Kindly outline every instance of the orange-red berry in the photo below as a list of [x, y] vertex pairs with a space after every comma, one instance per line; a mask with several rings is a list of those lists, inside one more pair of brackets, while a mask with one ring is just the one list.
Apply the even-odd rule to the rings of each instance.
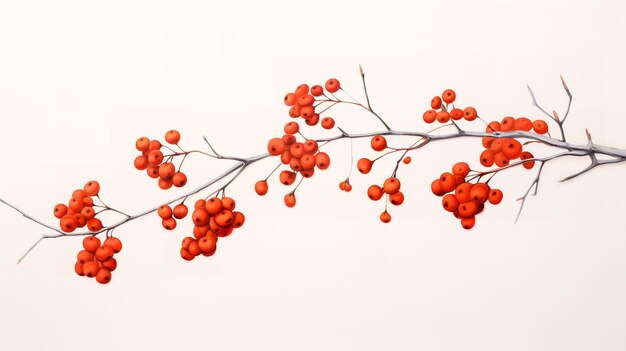
[[176, 130], [169, 130], [165, 135], [165, 140], [169, 143], [175, 145], [179, 143], [181, 137], [180, 133]]
[[315, 159], [317, 167], [322, 170], [324, 170], [328, 168], [330, 164], [330, 157], [324, 152], [320, 152], [315, 155]]
[[96, 259], [101, 262], [105, 262], [112, 258], [114, 254], [114, 252], [112, 248], [108, 246], [101, 246], [96, 250], [95, 255]]
[[337, 92], [340, 88], [341, 88], [340, 83], [337, 79], [333, 78], [330, 78], [325, 84], [325, 88], [328, 92], [333, 93]]
[[454, 120], [459, 120], [463, 118], [464, 116], [464, 111], [460, 109], [456, 108], [455, 108], [450, 111], [450, 117]]
[[536, 133], [540, 134], [544, 134], [548, 132], [548, 125], [542, 120], [535, 120], [533, 123], [533, 129]]
[[489, 193], [488, 199], [490, 203], [496, 205], [500, 203], [502, 201], [503, 197], [503, 193], [501, 190], [497, 189], [492, 189]]
[[106, 284], [111, 281], [112, 276], [111, 272], [106, 268], [102, 267], [97, 272], [96, 277], [96, 281], [101, 284]]
[[[520, 157], [521, 160], [525, 160], [534, 158], [534, 155], [531, 153], [527, 151], [523, 151]], [[532, 160], [523, 163], [523, 167], [527, 169], [532, 169], [534, 166], [535, 162], [536, 161]]]
[[430, 104], [432, 109], [438, 109], [442, 107], [442, 99], [438, 96], [434, 96], [436, 97], [433, 97]]
[[255, 192], [259, 195], [265, 195], [268, 191], [268, 186], [267, 181], [264, 180], [260, 180], [255, 183]]
[[445, 111], [441, 111], [437, 113], [436, 117], [437, 121], [441, 123], [445, 123], [449, 122], [451, 117], [449, 112]]
[[472, 121], [476, 119], [478, 115], [476, 109], [473, 107], [467, 107], [463, 110], [464, 116], [464, 118], [468, 121]]
[[474, 216], [467, 218], [462, 218], [461, 220], [461, 224], [464, 229], [468, 230], [473, 228], [475, 224], [475, 220], [476, 221]]
[[445, 103], [449, 104], [454, 102], [456, 98], [456, 94], [454, 90], [450, 89], [446, 89], [442, 94], [442, 98]]
[[288, 122], [284, 127], [284, 131], [286, 134], [291, 135], [298, 133], [299, 129], [299, 125], [297, 122], [291, 121], [293, 122]]
[[323, 88], [319, 85], [315, 85], [311, 87], [310, 92], [313, 96], [317, 97], [323, 95]]
[[296, 204], [296, 198], [294, 193], [289, 193], [284, 196], [284, 202], [287, 207], [294, 207]]
[[159, 207], [157, 211], [158, 215], [163, 219], [167, 219], [172, 217], [173, 213], [173, 212], [170, 206], [168, 205], [163, 205]]
[[458, 162], [453, 166], [452, 171], [453, 175], [458, 176], [465, 177], [469, 174], [470, 170], [470, 169], [469, 165], [465, 162]]
[[89, 196], [97, 196], [100, 190], [100, 186], [98, 182], [96, 181], [90, 181], [84, 185], [84, 192]]
[[372, 138], [370, 143], [373, 150], [378, 151], [382, 151], [386, 149], [387, 147], [387, 142], [384, 136], [383, 136], [377, 135], [379, 136], [375, 136]]
[[390, 203], [397, 206], [401, 205], [404, 201], [404, 196], [402, 192], [401, 191], [397, 191], [397, 192], [390, 195], [389, 198]]
[[433, 110], [428, 110], [424, 112], [423, 116], [423, 120], [427, 123], [429, 124], [434, 122], [437, 118], [437, 111]]
[[367, 194], [370, 199], [376, 201], [381, 199], [384, 194], [383, 190], [380, 186], [376, 185], [371, 185], [368, 189]]
[[60, 226], [61, 230], [67, 233], [72, 232], [77, 228], [78, 224], [78, 223], [76, 219], [73, 215], [64, 215], [60, 220]]
[[68, 213], [68, 208], [66, 205], [62, 204], [57, 204], [54, 208], [53, 213], [56, 218], [60, 219]]
[[115, 237], [110, 237], [104, 240], [103, 246], [107, 246], [111, 248], [112, 249], [114, 253], [119, 253], [122, 249], [122, 241]]
[[383, 190], [388, 194], [392, 194], [396, 193], [400, 190], [401, 184], [401, 182], [395, 177], [390, 177], [385, 180], [385, 181], [383, 185]]
[[268, 152], [272, 155], [280, 155], [285, 149], [285, 145], [282, 139], [278, 138], [272, 138], [268, 143]]
[[149, 149], [150, 145], [150, 139], [149, 139], [145, 137], [141, 137], [139, 138], [138, 138], [135, 145], [137, 150], [140, 151], [146, 151]]
[[357, 168], [359, 171], [360, 172], [364, 174], [368, 174], [371, 170], [373, 163], [370, 159], [366, 158], [361, 158], [357, 163]]
[[459, 205], [459, 202], [454, 194], [446, 194], [442, 199], [442, 205], [445, 210], [451, 212], [453, 212], [457, 210]]
[[187, 182], [187, 176], [182, 172], [176, 172], [172, 177], [172, 182], [174, 186], [179, 187], [183, 187]]
[[387, 211], [383, 211], [385, 212], [381, 213], [380, 217], [379, 217], [382, 222], [385, 223], [389, 223], [391, 220], [391, 216]]
[[101, 220], [97, 218], [93, 218], [89, 220], [88, 219], [87, 225], [88, 229], [92, 232], [96, 232], [101, 230], [103, 226]]
[[333, 118], [330, 117], [326, 117], [321, 120], [321, 124], [324, 129], [330, 129], [334, 127], [335, 126], [335, 122]]

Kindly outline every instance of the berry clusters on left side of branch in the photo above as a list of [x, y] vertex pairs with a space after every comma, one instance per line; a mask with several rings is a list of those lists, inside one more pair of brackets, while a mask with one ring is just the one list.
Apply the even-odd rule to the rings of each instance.
[[102, 222], [95, 216], [98, 214], [94, 209], [94, 202], [93, 198], [98, 196], [101, 187], [97, 181], [90, 181], [81, 189], [76, 189], [72, 194], [72, 196], [67, 205], [60, 203], [55, 206], [53, 210], [53, 215], [60, 220], [59, 225], [61, 230], [66, 233], [70, 233], [74, 231], [78, 228], [88, 227], [91, 232], [96, 232], [102, 229]]

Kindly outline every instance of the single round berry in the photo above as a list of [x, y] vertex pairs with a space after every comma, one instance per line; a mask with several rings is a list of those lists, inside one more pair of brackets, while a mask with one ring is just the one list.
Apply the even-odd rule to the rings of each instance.
[[378, 151], [382, 151], [386, 149], [387, 147], [387, 143], [386, 139], [382, 136], [378, 135], [380, 136], [375, 136], [371, 139], [371, 143], [370, 143], [373, 150]]
[[114, 237], [110, 237], [104, 240], [103, 246], [107, 246], [111, 248], [111, 250], [112, 248], [114, 253], [119, 253], [122, 249], [122, 243], [118, 238]]
[[386, 211], [384, 211], [380, 216], [380, 220], [384, 223], [389, 223], [391, 220], [391, 215]]
[[454, 102], [456, 98], [456, 94], [454, 90], [450, 89], [446, 89], [442, 94], [442, 98], [445, 103], [448, 104], [452, 103]]
[[170, 144], [175, 145], [179, 143], [181, 137], [180, 133], [176, 130], [169, 130], [165, 135], [165, 140]]
[[340, 88], [341, 88], [340, 83], [337, 79], [333, 78], [330, 78], [325, 84], [325, 88], [328, 92], [333, 93], [337, 92]]
[[333, 118], [331, 117], [326, 117], [322, 119], [321, 124], [324, 129], [331, 129], [335, 126], [335, 122]]
[[255, 183], [255, 191], [258, 195], [262, 196], [268, 193], [268, 186], [267, 181], [263, 180], [260, 180]]
[[380, 186], [376, 185], [371, 185], [368, 189], [367, 194], [370, 199], [374, 201], [377, 201], [381, 199], [384, 194], [383, 190]]

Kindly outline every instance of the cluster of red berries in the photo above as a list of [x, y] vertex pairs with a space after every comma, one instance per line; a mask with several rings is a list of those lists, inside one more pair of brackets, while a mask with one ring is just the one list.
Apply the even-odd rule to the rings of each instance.
[[117, 262], [113, 255], [121, 251], [122, 247], [121, 241], [117, 238], [113, 237], [109, 237], [101, 244], [101, 240], [94, 236], [86, 236], [82, 243], [84, 249], [77, 254], [77, 261], [75, 264], [75, 271], [78, 275], [96, 279], [96, 281], [102, 284], [107, 284], [112, 279], [112, 272], [117, 268]]
[[[388, 196], [388, 200], [392, 205], [399, 206], [404, 202], [404, 195], [400, 190], [401, 184], [400, 180], [395, 175], [386, 179], [381, 186], [374, 184], [369, 187], [367, 191], [368, 198], [374, 201], [379, 201], [386, 193]], [[376, 135], [370, 141], [370, 145], [373, 150], [380, 152], [385, 150], [388, 148], [386, 138], [380, 135]], [[368, 158], [361, 158], [357, 163], [357, 168], [361, 174], [368, 174], [371, 170], [373, 165], [376, 160], [371, 160]], [[385, 223], [391, 222], [391, 217], [385, 206], [385, 211], [380, 216], [380, 220]], [[409, 164], [411, 161], [411, 157], [406, 157], [402, 159], [405, 164]]]
[[76, 189], [73, 193], [68, 205], [60, 203], [55, 206], [53, 210], [54, 216], [60, 220], [60, 229], [64, 232], [68, 233], [72, 232], [78, 228], [88, 227], [91, 232], [96, 232], [102, 229], [102, 222], [96, 217], [96, 213], [93, 207], [94, 205], [93, 197], [98, 195], [100, 188], [98, 181], [90, 181], [81, 189]]
[[463, 110], [459, 108], [453, 107], [450, 111], [448, 108], [449, 104], [453, 104], [456, 98], [456, 94], [454, 90], [450, 89], [446, 89], [441, 96], [435, 96], [431, 101], [431, 109], [424, 112], [423, 117], [424, 121], [429, 124], [437, 121], [440, 123], [446, 123], [452, 120], [457, 120], [464, 119], [468, 121], [473, 121], [478, 117], [476, 109], [473, 107], [467, 107]]
[[[480, 156], [480, 163], [486, 167], [490, 167], [494, 164], [499, 167], [505, 167], [513, 160], [518, 159], [523, 160], [535, 158], [532, 153], [523, 150], [523, 145], [515, 139], [511, 138], [505, 138], [483, 137], [482, 144], [485, 149]], [[508, 116], [502, 119], [502, 122], [494, 121], [490, 122], [486, 128], [486, 132], [493, 133], [498, 132], [529, 131], [533, 130], [539, 134], [544, 134], [548, 132], [548, 125], [542, 120], [538, 119], [533, 122], [529, 119], [524, 117], [516, 118]], [[535, 161], [531, 160], [522, 164], [527, 169], [533, 168]]]
[[[336, 92], [341, 89], [340, 83], [335, 77], [327, 80], [324, 87], [320, 85], [315, 85], [309, 88], [308, 84], [302, 84], [297, 87], [293, 93], [289, 93], [285, 95], [284, 100], [285, 105], [290, 106], [289, 112], [289, 116], [293, 118], [302, 117], [309, 126], [316, 126], [320, 120], [320, 116], [315, 111], [314, 103], [316, 102], [316, 97], [324, 96], [324, 89], [331, 94]], [[330, 117], [326, 117], [321, 120], [322, 127], [326, 129], [330, 129], [334, 127], [335, 123], [334, 119]]]
[[502, 191], [498, 189], [491, 189], [487, 183], [478, 182], [473, 184], [465, 180], [471, 170], [468, 164], [464, 162], [458, 162], [453, 167], [451, 172], [442, 173], [440, 177], [431, 183], [431, 191], [437, 196], [442, 197], [442, 207], [447, 211], [452, 212], [456, 219], [460, 219], [462, 228], [469, 230], [474, 227], [476, 220], [475, 216], [483, 211], [487, 201], [492, 204], [497, 205], [502, 201], [503, 195]]
[[[324, 170], [328, 168], [330, 164], [330, 158], [327, 153], [319, 151], [319, 146], [315, 140], [308, 139], [301, 142], [297, 140], [296, 135], [299, 131], [299, 124], [293, 121], [286, 124], [284, 128], [285, 135], [280, 138], [272, 138], [268, 143], [267, 149], [270, 154], [275, 156], [279, 156], [282, 163], [289, 166], [291, 170], [283, 170], [279, 175], [279, 182], [287, 186], [291, 185], [296, 181], [298, 173], [304, 178], [308, 178], [312, 177], [316, 169]], [[258, 195], [265, 195], [268, 190], [267, 180], [258, 180], [255, 185], [255, 190]], [[285, 204], [289, 207], [295, 206], [295, 195], [293, 192], [284, 196]]]
[[245, 220], [244, 214], [234, 210], [236, 205], [234, 199], [227, 197], [212, 197], [207, 200], [201, 199], [196, 201], [192, 215], [192, 220], [194, 224], [193, 238], [187, 237], [183, 239], [180, 252], [183, 259], [190, 261], [201, 254], [204, 256], [212, 256], [216, 250], [216, 245], [219, 237], [224, 237], [230, 235], [234, 229], [239, 228], [244, 224]]
[[[385, 180], [382, 187], [378, 185], [374, 184], [368, 188], [367, 193], [368, 198], [374, 201], [378, 201], [386, 194], [389, 202], [393, 205], [397, 206], [401, 205], [404, 201], [404, 195], [400, 190], [401, 184], [400, 180], [393, 175]], [[386, 205], [384, 210], [380, 216], [380, 220], [384, 223], [389, 223], [391, 220], [391, 216], [387, 210]]]
[[[158, 185], [161, 189], [165, 190], [169, 189], [173, 186], [178, 187], [183, 187], [187, 182], [187, 178], [185, 174], [179, 170], [177, 171], [175, 165], [170, 161], [176, 156], [184, 155], [184, 153], [177, 153], [167, 156], [161, 151], [162, 145], [159, 140], [151, 140], [146, 137], [140, 137], [135, 144], [137, 150], [141, 152], [141, 155], [137, 156], [134, 161], [134, 165], [137, 170], [146, 170], [149, 177], [154, 179], [158, 179]], [[172, 145], [178, 145], [181, 137], [179, 132], [175, 130], [170, 130], [165, 135], [165, 141]]]
[[157, 212], [159, 216], [162, 220], [162, 226], [167, 230], [172, 230], [176, 228], [177, 224], [176, 219], [182, 219], [186, 217], [188, 213], [188, 207], [183, 203], [176, 205], [173, 209], [168, 205], [163, 205], [158, 208]]
[[352, 186], [349, 181], [349, 178], [346, 178], [346, 180], [340, 182], [339, 185], [339, 189], [345, 192], [349, 192], [352, 190]]

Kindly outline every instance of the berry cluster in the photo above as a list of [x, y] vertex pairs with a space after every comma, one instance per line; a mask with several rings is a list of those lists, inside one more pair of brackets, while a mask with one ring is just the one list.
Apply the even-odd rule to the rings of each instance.
[[234, 200], [229, 197], [212, 197], [207, 200], [201, 199], [197, 200], [194, 206], [195, 208], [192, 214], [192, 220], [194, 224], [193, 238], [187, 237], [183, 239], [180, 252], [183, 259], [190, 261], [201, 254], [204, 256], [211, 256], [215, 253], [218, 237], [225, 237], [231, 234], [235, 228], [239, 228], [244, 224], [245, 220], [244, 214], [234, 210], [236, 205]]
[[55, 206], [53, 210], [54, 216], [60, 220], [59, 226], [62, 231], [68, 233], [72, 232], [78, 228], [88, 227], [91, 232], [96, 232], [102, 229], [102, 222], [96, 216], [93, 197], [97, 197], [100, 189], [100, 184], [96, 181], [90, 181], [81, 189], [76, 189], [73, 193], [68, 205], [60, 203]]
[[173, 209], [168, 205], [164, 205], [160, 206], [157, 210], [158, 215], [162, 220], [162, 226], [167, 230], [172, 230], [176, 228], [177, 224], [176, 219], [182, 219], [186, 217], [188, 213], [188, 207], [183, 203], [176, 205]]
[[431, 191], [437, 196], [442, 197], [442, 207], [447, 211], [452, 212], [456, 219], [460, 219], [462, 227], [469, 230], [475, 225], [475, 216], [483, 211], [487, 201], [493, 205], [497, 205], [502, 201], [503, 195], [502, 191], [498, 189], [491, 189], [487, 183], [477, 182], [473, 184], [465, 179], [468, 175], [470, 171], [469, 165], [464, 162], [457, 162], [452, 169], [452, 173], [448, 172], [442, 173], [440, 177], [431, 183]]
[[[185, 174], [180, 171], [180, 165], [178, 171], [172, 162], [175, 156], [186, 156], [184, 152], [178, 153], [168, 148], [173, 153], [165, 156], [161, 150], [163, 146], [159, 140], [151, 140], [146, 137], [140, 137], [135, 144], [137, 150], [141, 152], [141, 155], [137, 156], [134, 161], [134, 165], [137, 170], [146, 170], [149, 177], [154, 179], [158, 179], [158, 185], [161, 189], [165, 190], [169, 189], [173, 186], [178, 187], [183, 187], [187, 182], [187, 178]], [[165, 135], [165, 141], [172, 145], [178, 146], [181, 137], [179, 132], [175, 130], [170, 130]]]
[[77, 255], [77, 261], [75, 264], [75, 272], [80, 276], [85, 276], [89, 278], [96, 278], [96, 281], [102, 284], [107, 284], [112, 279], [112, 272], [117, 268], [117, 262], [113, 255], [121, 251], [122, 247], [121, 241], [117, 238], [113, 237], [107, 237], [102, 245], [100, 239], [94, 236], [87, 236], [83, 241], [83, 248]]
[[476, 109], [473, 107], [466, 107], [464, 110], [454, 107], [449, 111], [449, 105], [454, 103], [456, 96], [455, 90], [450, 89], [446, 89], [441, 96], [436, 96], [430, 101], [431, 108], [423, 113], [423, 120], [427, 123], [432, 123], [436, 121], [440, 123], [446, 123], [452, 120], [457, 120], [464, 119], [468, 121], [473, 121], [478, 117]]
[[[320, 85], [315, 85], [310, 88], [308, 84], [302, 84], [297, 87], [293, 93], [289, 93], [285, 95], [284, 100], [285, 105], [290, 106], [289, 112], [289, 116], [293, 118], [302, 117], [307, 125], [312, 126], [317, 125], [320, 120], [320, 116], [315, 110], [316, 97], [324, 96], [324, 89], [331, 94], [335, 93], [341, 89], [340, 83], [335, 77], [327, 80], [324, 87]], [[326, 117], [321, 120], [322, 127], [326, 129], [330, 129], [334, 127], [335, 123], [334, 119], [330, 117]]]
[[[399, 179], [395, 177], [395, 170], [393, 175], [385, 180], [382, 186], [374, 184], [369, 187], [367, 191], [368, 198], [374, 201], [378, 201], [387, 193], [387, 199], [392, 205], [399, 206], [404, 202], [404, 194], [400, 191], [401, 183]], [[380, 135], [376, 135], [370, 141], [370, 145], [373, 150], [380, 152], [388, 149], [387, 141], [385, 137]], [[371, 160], [367, 158], [362, 158], [357, 161], [357, 168], [361, 174], [368, 174], [371, 170], [374, 162], [381, 157]], [[385, 223], [388, 223], [392, 220], [385, 204], [385, 210], [380, 216], [380, 220]], [[409, 164], [412, 158], [408, 157], [401, 158], [404, 164]]]
[[[511, 160], [519, 159], [523, 160], [535, 158], [532, 153], [523, 150], [523, 145], [515, 139], [511, 138], [505, 138], [483, 137], [482, 144], [485, 149], [480, 156], [480, 163], [486, 167], [490, 167], [494, 164], [499, 167], [504, 167], [508, 165]], [[490, 122], [486, 128], [486, 132], [492, 133], [501, 132], [524, 131], [528, 132], [532, 130], [539, 134], [544, 134], [548, 132], [548, 125], [542, 120], [538, 119], [533, 122], [529, 119], [524, 117], [516, 118], [508, 116], [502, 119], [501, 122], [495, 121]], [[534, 167], [534, 160], [523, 163], [523, 165], [526, 169], [530, 169]]]
[[[374, 184], [369, 187], [367, 191], [367, 195], [369, 199], [376, 201], [380, 200], [386, 193], [387, 199], [392, 205], [398, 206], [404, 202], [404, 195], [400, 190], [401, 184], [400, 180], [394, 176], [391, 176], [384, 181], [382, 187], [378, 185]], [[387, 206], [385, 204], [385, 209], [380, 216], [380, 220], [384, 223], [389, 223], [391, 220], [391, 216], [387, 210]]]
[[352, 186], [349, 181], [349, 178], [346, 178], [346, 180], [340, 182], [339, 185], [339, 189], [346, 192], [350, 192], [352, 190]]
[[[330, 158], [327, 153], [319, 151], [318, 142], [309, 138], [299, 142], [295, 134], [299, 134], [299, 124], [293, 121], [286, 124], [284, 128], [285, 134], [280, 138], [272, 138], [268, 143], [267, 149], [270, 154], [276, 156], [280, 156], [281, 163], [289, 166], [291, 170], [284, 170], [280, 172], [279, 177], [280, 183], [288, 186], [293, 184], [297, 179], [298, 173], [304, 178], [309, 178], [313, 176], [316, 168], [322, 170], [328, 169], [330, 162]], [[265, 195], [268, 190], [267, 179], [257, 181], [255, 185], [255, 190], [258, 195]], [[289, 207], [295, 206], [295, 194], [292, 192], [284, 196], [285, 204]]]

